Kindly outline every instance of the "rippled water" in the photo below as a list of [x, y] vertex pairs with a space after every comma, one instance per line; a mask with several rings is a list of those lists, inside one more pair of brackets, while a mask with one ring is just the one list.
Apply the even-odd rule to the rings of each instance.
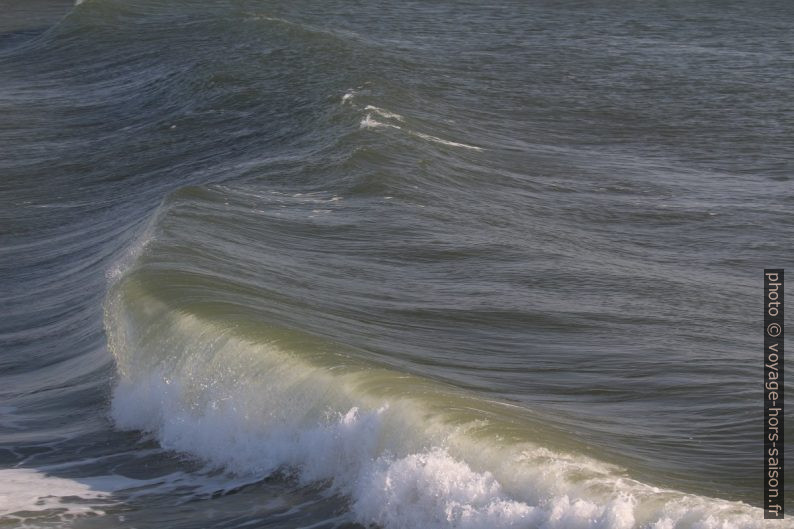
[[0, 51], [0, 525], [99, 527], [349, 527], [704, 528], [789, 527], [788, 521], [761, 523], [760, 269], [794, 265], [792, 209], [794, 13], [788, 3], [691, 2], [324, 2], [86, 0], [78, 5], [40, 0], [31, 3], [1, 2]]

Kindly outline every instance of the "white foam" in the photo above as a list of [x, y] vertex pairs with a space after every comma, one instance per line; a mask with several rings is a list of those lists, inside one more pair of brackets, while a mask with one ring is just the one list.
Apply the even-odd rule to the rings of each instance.
[[250, 403], [245, 397], [230, 408], [215, 401], [196, 415], [177, 404], [185, 389], [154, 377], [141, 386], [121, 385], [116, 392], [113, 415], [120, 427], [146, 430], [155, 433], [166, 448], [188, 452], [217, 466], [243, 475], [252, 473], [264, 476], [279, 470], [291, 471], [304, 483], [331, 480], [333, 488], [352, 497], [354, 518], [363, 524], [376, 523], [384, 527], [456, 527], [485, 528], [508, 527], [528, 517], [535, 510], [526, 504], [509, 498], [491, 473], [475, 473], [466, 463], [456, 460], [440, 447], [398, 457], [390, 451], [381, 452], [388, 408], [365, 412], [356, 407], [303, 427], [296, 412], [296, 420], [270, 421], [260, 415], [252, 422]]
[[352, 102], [352, 100], [355, 96], [356, 95], [356, 91], [352, 89], [350, 89], [343, 95], [341, 101], [343, 104], [347, 103]]
[[475, 146], [458, 142], [454, 142], [419, 132], [413, 132], [411, 133], [423, 139], [437, 143], [449, 146], [469, 149], [477, 151], [482, 151], [482, 148]]
[[360, 123], [360, 128], [364, 129], [383, 128], [388, 128], [401, 129], [401, 127], [397, 125], [381, 122], [374, 119], [372, 113], [367, 113]]
[[404, 118], [400, 115], [380, 108], [372, 105], [367, 105], [364, 109], [385, 118], [390, 119], [395, 119], [399, 121], [404, 121]]
[[421, 453], [413, 454], [398, 459], [382, 458], [375, 462], [359, 480], [352, 495], [355, 499], [353, 509], [358, 521], [364, 524], [372, 523], [385, 527], [423, 527], [427, 529], [450, 527], [482, 528], [515, 527], [523, 525], [529, 521], [535, 509], [525, 503], [509, 499], [496, 479], [489, 472], [477, 473], [464, 463], [453, 458], [441, 448]]
[[70, 515], [103, 514], [101, 507], [106, 501], [97, 502], [94, 500], [106, 500], [110, 493], [105, 490], [98, 489], [91, 483], [51, 476], [32, 469], [18, 468], [20, 469], [0, 469], [0, 517], [23, 512], [38, 512], [57, 509], [61, 515]]

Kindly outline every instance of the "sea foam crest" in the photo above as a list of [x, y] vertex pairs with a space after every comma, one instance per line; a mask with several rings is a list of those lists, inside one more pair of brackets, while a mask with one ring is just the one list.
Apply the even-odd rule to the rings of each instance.
[[404, 122], [404, 116], [370, 105], [364, 108], [367, 112], [360, 122], [360, 128], [365, 129], [388, 128], [402, 130], [408, 134], [423, 140], [452, 147], [468, 149], [481, 152], [483, 148], [472, 145], [448, 140], [424, 133], [412, 130], [396, 124], [377, 120], [375, 116], [388, 119]]

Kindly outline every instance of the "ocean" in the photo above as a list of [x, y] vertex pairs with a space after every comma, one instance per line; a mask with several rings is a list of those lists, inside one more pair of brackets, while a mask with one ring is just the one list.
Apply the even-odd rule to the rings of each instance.
[[[762, 269], [794, 267], [794, 105], [794, 3], [662, 0], [567, 1], [143, 0], [2, 0], [0, 20], [0, 527], [149, 528], [329, 528], [722, 529], [794, 527], [789, 519], [763, 522]], [[789, 413], [784, 434], [794, 440]]]

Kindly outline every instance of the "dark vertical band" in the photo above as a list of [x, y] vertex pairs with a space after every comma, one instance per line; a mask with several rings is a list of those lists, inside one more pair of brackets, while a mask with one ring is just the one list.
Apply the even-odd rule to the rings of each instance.
[[765, 463], [764, 484], [765, 491], [764, 500], [764, 519], [780, 519], [784, 517], [784, 364], [784, 269], [764, 269], [764, 408], [765, 412], [764, 439], [764, 459]]

